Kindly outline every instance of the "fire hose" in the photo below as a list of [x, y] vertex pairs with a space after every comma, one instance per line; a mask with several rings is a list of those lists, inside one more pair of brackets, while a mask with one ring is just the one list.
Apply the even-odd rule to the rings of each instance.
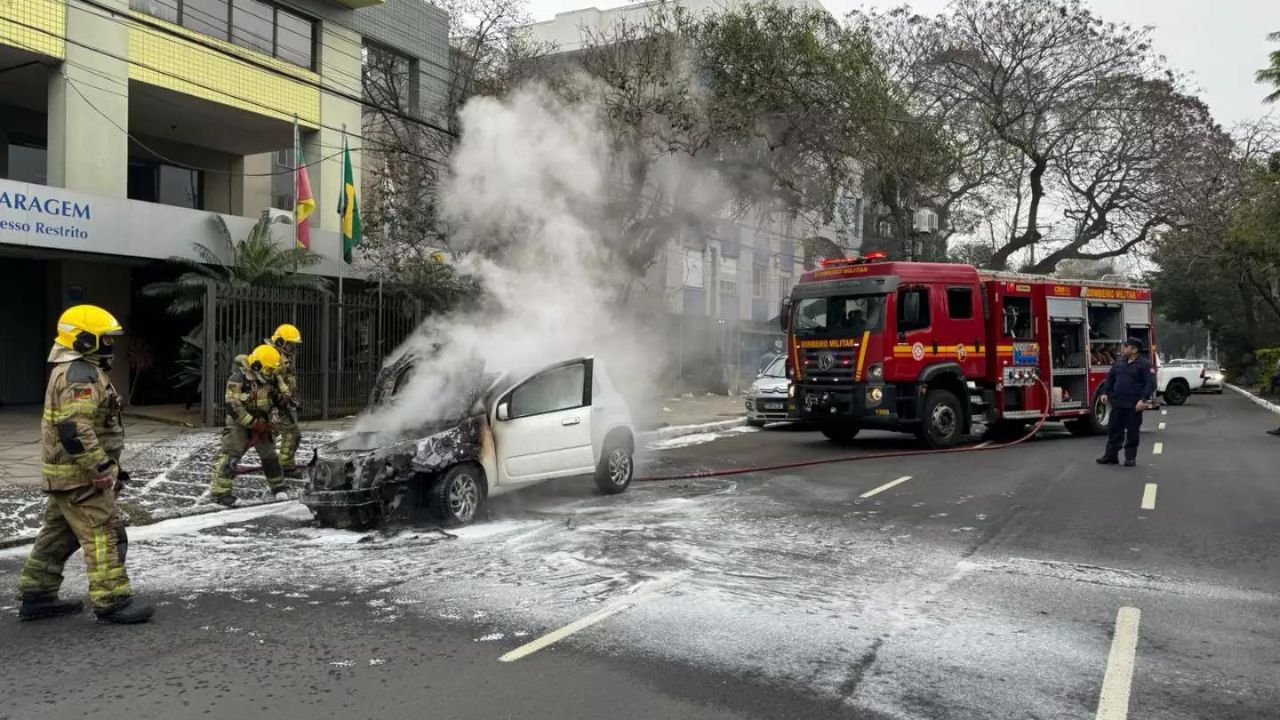
[[695, 472], [633, 478], [633, 482], [648, 482], [722, 477], [754, 473], [786, 470], [832, 464], [879, 459], [990, 451], [1010, 448], [1025, 442], [1035, 436], [1048, 420], [1051, 401], [1051, 394], [1043, 379], [1034, 378], [1044, 392], [1046, 401], [1045, 408], [1036, 422], [1026, 434], [1019, 438], [1008, 442], [927, 450], [910, 450], [841, 456], [837, 457], [722, 470], [710, 470]]
[[[1017, 439], [1006, 442], [927, 450], [908, 450], [852, 455], [758, 466], [638, 477], [633, 478], [633, 482], [649, 482], [698, 479], [787, 470], [848, 462], [904, 457], [911, 457], [1002, 450], [1022, 444], [1035, 436], [1048, 420], [1051, 394], [1047, 385], [1041, 378], [1034, 378], [1044, 392], [1046, 401], [1044, 410], [1029, 431]], [[235, 473], [241, 475], [259, 471], [261, 466], [237, 466]]]

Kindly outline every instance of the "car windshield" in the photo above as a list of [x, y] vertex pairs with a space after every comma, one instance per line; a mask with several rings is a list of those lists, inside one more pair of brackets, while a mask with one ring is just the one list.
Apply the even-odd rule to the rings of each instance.
[[797, 335], [821, 335], [834, 334], [851, 335], [882, 330], [886, 295], [852, 295], [821, 298], [804, 298], [797, 303], [794, 318], [794, 330]]
[[776, 378], [785, 378], [785, 356], [780, 356], [768, 365], [762, 374], [763, 377]]

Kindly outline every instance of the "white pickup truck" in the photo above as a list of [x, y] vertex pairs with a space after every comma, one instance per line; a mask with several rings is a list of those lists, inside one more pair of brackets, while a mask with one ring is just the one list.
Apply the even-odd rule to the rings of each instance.
[[1186, 360], [1186, 364], [1173, 364], [1167, 365], [1162, 362], [1157, 364], [1157, 381], [1156, 388], [1158, 396], [1162, 397], [1164, 402], [1176, 406], [1184, 404], [1193, 391], [1198, 389], [1204, 384], [1207, 373], [1204, 364]]

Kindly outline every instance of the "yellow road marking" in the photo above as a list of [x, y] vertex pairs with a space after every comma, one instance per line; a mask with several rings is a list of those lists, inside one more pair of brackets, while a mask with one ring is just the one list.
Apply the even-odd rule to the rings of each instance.
[[1141, 506], [1141, 510], [1154, 510], [1156, 501], [1157, 491], [1157, 484], [1148, 482], [1145, 486]]
[[500, 662], [513, 662], [545, 648], [609, 617], [634, 607], [649, 597], [672, 586], [684, 578], [682, 574], [649, 583], [641, 587], [629, 597], [584, 617], [505, 654], [499, 658]]
[[859, 497], [864, 499], [871, 497], [897, 486], [911, 479], [912, 476], [904, 476], [875, 488], [864, 493]]
[[1161, 455], [1163, 452], [1163, 442], [1156, 442], [1153, 447], [1153, 455]]
[[1131, 687], [1134, 670], [1138, 632], [1141, 614], [1139, 609], [1131, 607], [1121, 607], [1118, 612], [1106, 670], [1103, 681], [1095, 720], [1127, 720]]

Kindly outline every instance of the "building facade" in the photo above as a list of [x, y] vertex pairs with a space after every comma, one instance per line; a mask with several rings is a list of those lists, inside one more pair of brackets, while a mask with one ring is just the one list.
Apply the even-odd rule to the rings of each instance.
[[[45, 355], [56, 316], [68, 305], [84, 302], [105, 306], [129, 325], [137, 290], [164, 257], [193, 256], [192, 243], [217, 246], [212, 214], [221, 214], [239, 239], [266, 207], [292, 208], [292, 171], [276, 162], [291, 157], [296, 122], [317, 207], [312, 219], [312, 246], [325, 260], [309, 271], [333, 276], [343, 272], [337, 214], [344, 137], [350, 146], [359, 188], [363, 57], [371, 44], [403, 55], [412, 70], [410, 91], [418, 114], [428, 118], [448, 82], [448, 16], [443, 10], [418, 0], [14, 0], [0, 7], [0, 301], [0, 335], [11, 341], [0, 355], [0, 404], [40, 402]], [[127, 395], [128, 367], [119, 362], [117, 383]], [[291, 226], [276, 232], [278, 242], [293, 242]]]

